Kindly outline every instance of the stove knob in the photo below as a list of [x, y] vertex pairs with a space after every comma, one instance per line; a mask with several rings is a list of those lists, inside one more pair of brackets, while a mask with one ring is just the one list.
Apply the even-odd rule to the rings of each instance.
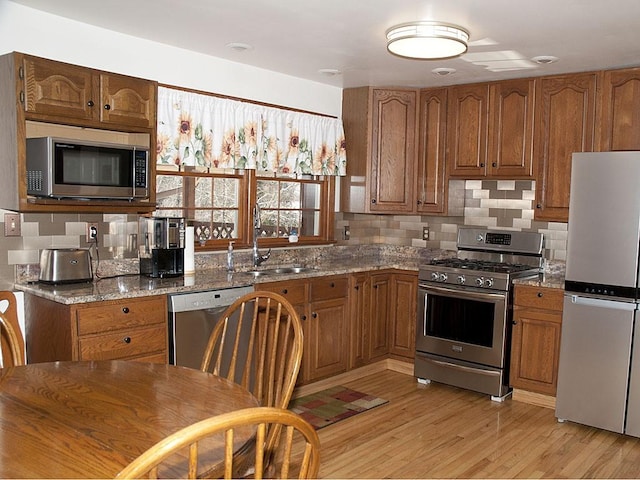
[[439, 277], [439, 274], [437, 272], [433, 272], [432, 274], [431, 272], [431, 277], [432, 281], [437, 281]]
[[445, 273], [441, 273], [439, 277], [439, 281], [444, 282], [446, 282], [448, 278], [447, 274]]
[[489, 278], [485, 280], [485, 286], [490, 287], [492, 287], [494, 283], [494, 282], [493, 278]]
[[464, 275], [459, 275], [457, 278], [458, 284], [462, 284], [461, 285], [465, 284], [466, 279]]
[[480, 278], [476, 278], [475, 282], [477, 286], [482, 287], [484, 283], [484, 278], [482, 277], [478, 277]]

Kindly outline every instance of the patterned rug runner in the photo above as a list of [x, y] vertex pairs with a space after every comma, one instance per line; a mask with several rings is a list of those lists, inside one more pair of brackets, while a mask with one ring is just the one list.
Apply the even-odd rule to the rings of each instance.
[[316, 393], [293, 399], [288, 408], [301, 416], [317, 429], [324, 427], [387, 403], [387, 400], [360, 392], [341, 386], [337, 386]]

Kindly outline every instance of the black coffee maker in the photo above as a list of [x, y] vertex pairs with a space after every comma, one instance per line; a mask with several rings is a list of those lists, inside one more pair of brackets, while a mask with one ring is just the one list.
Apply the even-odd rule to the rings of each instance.
[[178, 217], [155, 217], [151, 218], [141, 217], [139, 221], [139, 236], [142, 240], [139, 254], [140, 266], [140, 274], [155, 278], [176, 277], [184, 274], [185, 219]]

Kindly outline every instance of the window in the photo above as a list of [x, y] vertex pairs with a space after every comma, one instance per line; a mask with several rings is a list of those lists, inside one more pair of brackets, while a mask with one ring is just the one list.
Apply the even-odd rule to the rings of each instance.
[[199, 244], [199, 249], [210, 250], [225, 248], [232, 239], [238, 247], [249, 246], [253, 240], [253, 206], [257, 203], [260, 208], [261, 244], [272, 246], [286, 246], [290, 244], [290, 235], [297, 235], [299, 244], [313, 244], [328, 243], [333, 240], [333, 214], [335, 183], [334, 177], [310, 176], [303, 178], [287, 178], [256, 175], [254, 170], [212, 173], [195, 169], [180, 171], [164, 170], [159, 166], [156, 180], [157, 200], [156, 216], [178, 216], [186, 218], [188, 224], [194, 226], [195, 237]]

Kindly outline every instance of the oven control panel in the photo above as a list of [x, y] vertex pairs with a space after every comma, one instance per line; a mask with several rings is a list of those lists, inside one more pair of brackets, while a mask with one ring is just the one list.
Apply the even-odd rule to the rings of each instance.
[[424, 274], [420, 275], [420, 279], [435, 283], [457, 286], [472, 287], [507, 291], [509, 286], [509, 280], [505, 278], [501, 278], [479, 273], [463, 273], [454, 271], [440, 270], [433, 270], [426, 275]]

